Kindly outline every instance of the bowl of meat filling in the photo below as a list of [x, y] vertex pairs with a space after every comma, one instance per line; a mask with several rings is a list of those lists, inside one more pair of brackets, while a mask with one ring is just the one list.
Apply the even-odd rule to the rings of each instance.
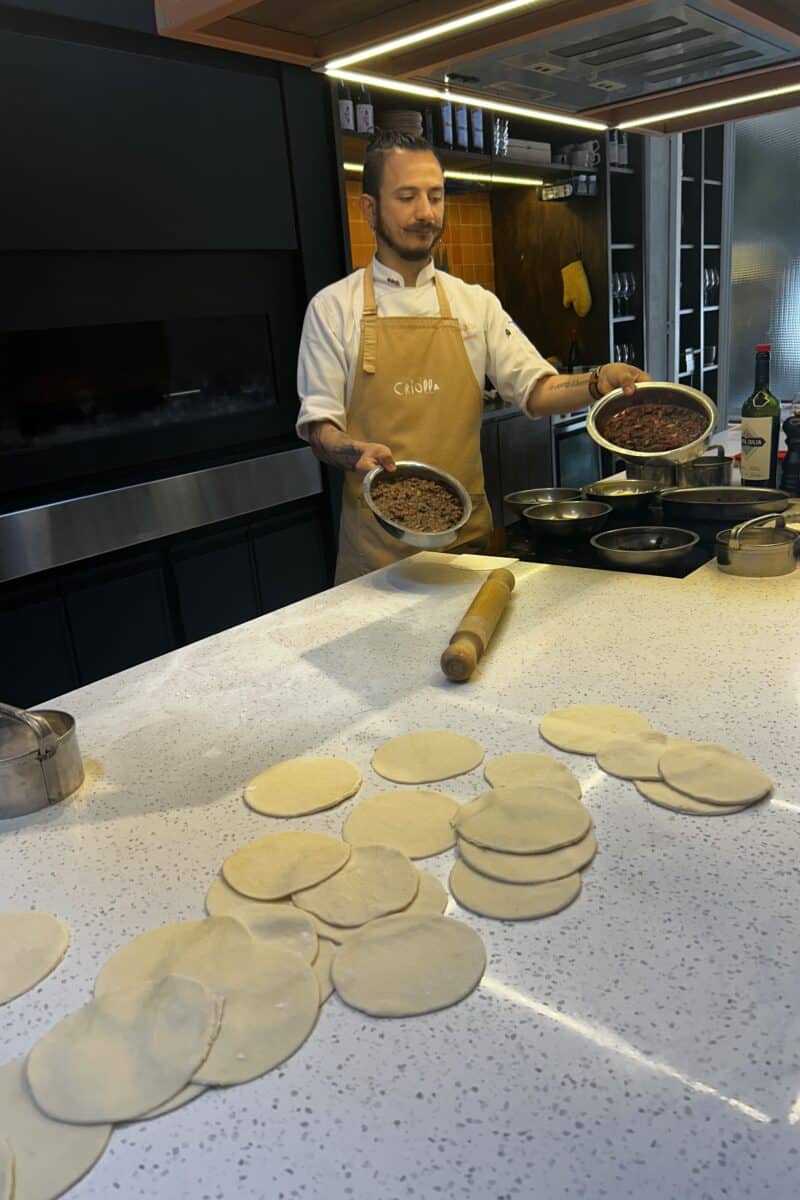
[[365, 502], [383, 529], [398, 540], [422, 549], [439, 549], [453, 544], [471, 516], [472, 504], [469, 494], [459, 481], [445, 472], [422, 462], [407, 460], [396, 462], [396, 472], [388, 472], [377, 466], [364, 477], [362, 489]]
[[620, 389], [611, 392], [594, 404], [587, 417], [587, 432], [600, 446], [631, 463], [643, 463], [655, 460], [680, 464], [690, 462], [701, 455], [707, 448], [717, 420], [717, 409], [713, 402], [701, 392], [680, 384], [644, 382], [637, 385], [635, 394], [629, 397]]

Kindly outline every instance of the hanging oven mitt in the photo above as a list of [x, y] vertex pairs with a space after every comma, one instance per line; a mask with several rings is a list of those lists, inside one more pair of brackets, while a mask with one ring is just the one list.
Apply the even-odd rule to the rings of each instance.
[[591, 311], [592, 299], [588, 279], [582, 261], [576, 259], [561, 270], [563, 282], [563, 305], [565, 309], [572, 306], [577, 316], [583, 318]]

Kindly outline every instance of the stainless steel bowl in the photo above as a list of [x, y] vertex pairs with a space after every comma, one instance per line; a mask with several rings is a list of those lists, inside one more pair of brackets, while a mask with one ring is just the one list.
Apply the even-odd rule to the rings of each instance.
[[[678, 384], [645, 381], [636, 385], [636, 393], [628, 397], [620, 388], [609, 393], [594, 404], [587, 415], [587, 432], [598, 445], [629, 462], [638, 464], [655, 461], [677, 463], [690, 462], [704, 453], [707, 448], [717, 420], [717, 409], [713, 402], [704, 394], [692, 388]], [[703, 434], [687, 445], [669, 451], [645, 452], [621, 447], [610, 441], [605, 435], [606, 426], [613, 416], [628, 408], [655, 403], [677, 405], [701, 414], [706, 418], [706, 426]]]
[[606, 531], [591, 538], [591, 543], [602, 561], [629, 569], [650, 569], [670, 566], [687, 556], [699, 542], [698, 535], [688, 530], [674, 527], [658, 526], [642, 526]]
[[[457, 541], [459, 532], [469, 520], [472, 513], [472, 501], [467, 491], [457, 479], [443, 471], [425, 463], [409, 460], [396, 462], [397, 472], [385, 472], [381, 466], [372, 469], [363, 479], [362, 492], [366, 504], [384, 530], [399, 541], [422, 549], [435, 550], [451, 545]], [[447, 486], [459, 499], [463, 508], [462, 516], [456, 524], [449, 529], [433, 532], [423, 532], [409, 528], [386, 518], [377, 507], [372, 498], [372, 487], [384, 474], [389, 478], [415, 477], [435, 480]]]
[[646, 510], [658, 493], [657, 489], [651, 481], [633, 479], [600, 480], [583, 489], [587, 498], [609, 504], [616, 512], [634, 512], [638, 510]]
[[598, 531], [605, 525], [612, 510], [610, 505], [594, 501], [580, 500], [569, 500], [531, 506], [523, 511], [530, 528], [536, 532], [551, 537], [570, 539], [586, 537]]
[[581, 498], [581, 489], [561, 488], [553, 487], [549, 488], [540, 488], [517, 491], [504, 496], [504, 503], [521, 515], [527, 507], [537, 504], [555, 502], [565, 500], [576, 500]]

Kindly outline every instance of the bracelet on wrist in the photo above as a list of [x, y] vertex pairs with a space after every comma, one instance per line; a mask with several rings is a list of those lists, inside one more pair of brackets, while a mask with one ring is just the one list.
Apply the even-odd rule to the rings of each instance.
[[600, 373], [600, 368], [594, 368], [590, 374], [588, 384], [588, 388], [589, 394], [593, 401], [599, 401], [603, 395], [599, 385]]

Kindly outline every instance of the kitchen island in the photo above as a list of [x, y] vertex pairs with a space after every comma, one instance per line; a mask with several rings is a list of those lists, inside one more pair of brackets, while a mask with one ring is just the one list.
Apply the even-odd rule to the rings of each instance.
[[[68, 923], [73, 937], [66, 959], [40, 986], [3, 1009], [1, 1060], [22, 1056], [51, 1025], [88, 999], [99, 967], [122, 943], [155, 924], [202, 915], [205, 893], [226, 854], [277, 827], [339, 832], [354, 802], [288, 824], [260, 817], [240, 799], [244, 782], [269, 763], [299, 754], [337, 754], [357, 762], [365, 774], [361, 797], [389, 787], [369, 767], [373, 749], [391, 735], [422, 728], [448, 728], [479, 738], [488, 753], [547, 750], [579, 774], [600, 845], [577, 902], [552, 918], [519, 923], [491, 921], [448, 906], [485, 939], [489, 962], [481, 987], [457, 1007], [405, 1021], [371, 1019], [330, 998], [309, 1041], [285, 1065], [247, 1086], [213, 1090], [165, 1118], [118, 1127], [97, 1167], [69, 1193], [77, 1200], [352, 1197], [358, 1200], [634, 1197], [638, 1200], [790, 1199], [800, 1191], [800, 771], [796, 750], [800, 681], [796, 654], [800, 576], [743, 581], [720, 574], [713, 562], [683, 580], [534, 565], [516, 566], [517, 588], [488, 653], [467, 685], [446, 682], [438, 658], [481, 579], [491, 561], [419, 556], [62, 697], [57, 703], [76, 715], [83, 754], [95, 763], [79, 796], [45, 812], [0, 823], [0, 908], [48, 910]], [[536, 733], [542, 714], [569, 703], [611, 703], [636, 707], [664, 732], [721, 742], [751, 757], [775, 779], [774, 798], [740, 814], [716, 818], [682, 817], [646, 803], [631, 784], [603, 775], [592, 759], [551, 750]], [[432, 787], [464, 801], [484, 789], [481, 769]], [[446, 882], [453, 851], [419, 863]]]

